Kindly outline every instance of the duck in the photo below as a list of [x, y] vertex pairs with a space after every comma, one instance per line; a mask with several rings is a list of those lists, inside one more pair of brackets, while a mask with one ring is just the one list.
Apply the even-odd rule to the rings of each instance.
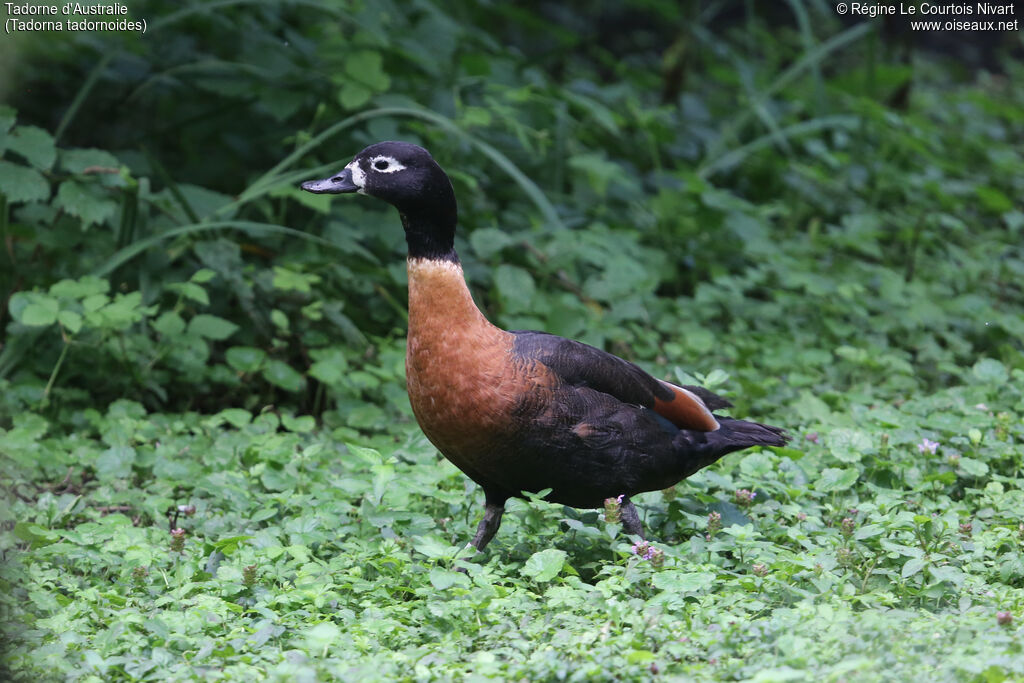
[[454, 243], [458, 213], [455, 192], [447, 174], [425, 148], [408, 142], [383, 141], [364, 148], [339, 172], [327, 178], [303, 182], [300, 189], [317, 194], [359, 193], [387, 202], [398, 211], [406, 238], [408, 283], [407, 391], [414, 415], [425, 436], [443, 456], [483, 489], [485, 509], [470, 545], [482, 552], [499, 529], [507, 500], [546, 491], [545, 500], [581, 509], [602, 508], [609, 499], [616, 501], [625, 533], [644, 539], [643, 526], [632, 498], [640, 493], [666, 489], [730, 453], [755, 446], [780, 447], [789, 441], [784, 429], [718, 414], [732, 403], [701, 387], [675, 384], [654, 377], [635, 364], [591, 345], [539, 331], [505, 330], [490, 322], [472, 299]]

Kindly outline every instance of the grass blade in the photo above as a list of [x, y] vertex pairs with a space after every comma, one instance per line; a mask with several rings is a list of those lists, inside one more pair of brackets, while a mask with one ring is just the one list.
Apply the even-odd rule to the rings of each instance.
[[[713, 160], [705, 163], [698, 169], [698, 175], [702, 178], [707, 178], [717, 173], [735, 166], [740, 163], [751, 154], [772, 144], [777, 141], [777, 133], [771, 132], [724, 154]], [[852, 129], [860, 125], [861, 119], [855, 116], [844, 115], [819, 118], [791, 125], [781, 129], [778, 133], [787, 139], [818, 132], [832, 128], [839, 128]]]
[[90, 274], [102, 277], [149, 249], [166, 240], [175, 237], [203, 231], [231, 229], [236, 229], [248, 232], [278, 234], [304, 239], [326, 247], [336, 248], [335, 244], [323, 238], [301, 231], [272, 224], [249, 221], [232, 221], [202, 222], [176, 227], [138, 241], [119, 250], [109, 257], [105, 263]]
[[81, 85], [54, 133], [54, 143], [58, 142], [75, 116], [88, 95], [95, 85], [99, 77], [117, 53], [109, 52], [102, 57], [93, 68], [86, 79]]

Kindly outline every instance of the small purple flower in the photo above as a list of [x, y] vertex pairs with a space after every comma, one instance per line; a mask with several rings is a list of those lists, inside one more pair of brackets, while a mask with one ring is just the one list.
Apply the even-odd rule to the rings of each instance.
[[149, 573], [148, 567], [138, 566], [132, 570], [132, 578], [136, 586], [140, 587], [144, 586]]
[[258, 568], [256, 564], [244, 566], [242, 570], [243, 584], [249, 587], [253, 586], [257, 580], [257, 570]]
[[737, 504], [742, 506], [747, 507], [753, 504], [756, 497], [756, 493], [747, 489], [739, 489], [734, 492], [734, 498]]
[[938, 442], [932, 441], [925, 437], [922, 441], [917, 447], [920, 453], [926, 453], [935, 454], [940, 444]]
[[707, 524], [707, 530], [709, 538], [722, 528], [721, 518], [721, 514], [715, 511], [708, 513]]
[[186, 533], [184, 529], [181, 528], [177, 528], [171, 531], [171, 535], [170, 550], [173, 552], [183, 552], [185, 543], [185, 539]]
[[664, 563], [664, 552], [659, 549], [652, 546], [647, 541], [642, 541], [633, 545], [631, 551], [636, 555], [650, 562], [652, 566], [659, 567]]
[[845, 517], [841, 522], [841, 528], [840, 528], [842, 535], [848, 538], [854, 534], [856, 528], [856, 524], [855, 520], [850, 517]]
[[604, 505], [605, 518], [607, 523], [615, 524], [621, 522], [621, 504], [624, 496], [620, 494], [617, 498], [605, 498]]

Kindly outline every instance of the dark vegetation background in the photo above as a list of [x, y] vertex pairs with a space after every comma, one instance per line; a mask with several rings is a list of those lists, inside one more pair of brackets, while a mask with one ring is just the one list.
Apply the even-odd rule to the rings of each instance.
[[[157, 601], [175, 567], [181, 604], [219, 590], [226, 616], [264, 603], [242, 568], [260, 565], [264, 591], [294, 589], [308, 563], [349, 561], [383, 605], [447, 591], [534, 595], [559, 573], [594, 586], [616, 566], [639, 572], [628, 547], [594, 531], [596, 515], [525, 506], [492, 555], [523, 570], [464, 585], [444, 548], [467, 538], [477, 494], [418, 437], [404, 392], [405, 279], [402, 231], [393, 210], [375, 202], [301, 194], [297, 182], [335, 171], [371, 141], [401, 139], [425, 145], [451, 175], [460, 203], [459, 251], [477, 301], [496, 324], [556, 332], [608, 349], [666, 378], [700, 381], [731, 396], [737, 412], [787, 426], [797, 438], [793, 448], [730, 462], [647, 504], [647, 521], [680, 568], [703, 558], [712, 569], [652, 584], [678, 596], [715, 585], [751, 597], [751, 555], [723, 545], [720, 557], [703, 550], [709, 509], [766, 536], [761, 565], [804, 592], [840, 597], [842, 605], [969, 610], [968, 586], [1002, 582], [981, 619], [1021, 603], [1014, 479], [1020, 475], [1024, 365], [1024, 116], [1020, 33], [914, 33], [900, 17], [841, 21], [830, 2], [675, 1], [494, 3], [462, 2], [133, 2], [131, 15], [149, 21], [148, 33], [6, 34], [0, 42], [0, 235], [0, 440], [5, 560], [27, 553], [4, 571], [5, 617], [21, 640], [9, 661], [18, 671], [143, 677], [172, 669], [189, 677], [200, 640], [176, 640], [156, 626], [125, 627], [95, 646], [105, 619], [52, 623], [95, 581], [114, 581], [123, 597], [91, 601], [95, 615], [122, 613], [134, 589]], [[659, 667], [730, 678], [755, 675], [740, 640], [684, 644], [673, 628], [645, 643], [629, 620], [648, 611], [635, 605], [614, 618], [609, 652], [583, 645], [575, 661], [640, 677]], [[348, 629], [333, 597], [289, 626], [245, 611], [249, 632], [279, 645], [234, 674], [262, 676], [285, 660], [319, 675], [352, 673], [328, 657], [318, 664], [284, 658], [288, 648], [326, 655]], [[414, 654], [465, 617], [448, 603], [422, 608], [417, 635], [374, 636], [361, 646], [363, 673], [410, 675]], [[518, 669], [512, 653], [470, 665], [476, 652], [511, 636], [481, 630], [441, 657], [447, 675], [555, 676], [561, 665], [538, 654]], [[778, 519], [809, 515], [822, 539], [785, 549], [792, 530], [761, 527], [730, 496], [741, 485], [763, 492], [758, 504]], [[980, 509], [999, 539], [976, 550], [984, 569], [934, 555]], [[996, 650], [928, 669], [963, 676], [1021, 673], [997, 637], [980, 639]], [[198, 503], [192, 563], [167, 545], [166, 507]], [[672, 607], [645, 577], [627, 574], [642, 599], [705, 626], [720, 617], [693, 614], [693, 597]], [[861, 548], [839, 525], [847, 515], [892, 532]], [[828, 676], [837, 651], [801, 664], [774, 651], [770, 664]], [[74, 536], [89, 523], [133, 535], [127, 559], [108, 535]], [[221, 667], [240, 666], [247, 646], [216, 641]], [[1001, 476], [1007, 483], [1006, 499], [971, 498]], [[910, 554], [877, 543], [902, 535], [924, 544]], [[851, 670], [889, 672], [895, 664], [877, 658]], [[392, 593], [397, 576], [415, 577], [404, 599]], [[938, 455], [915, 448], [924, 438], [942, 443]], [[892, 622], [861, 623], [881, 636]], [[525, 628], [523, 643], [551, 637]], [[53, 640], [65, 628], [81, 637]]]

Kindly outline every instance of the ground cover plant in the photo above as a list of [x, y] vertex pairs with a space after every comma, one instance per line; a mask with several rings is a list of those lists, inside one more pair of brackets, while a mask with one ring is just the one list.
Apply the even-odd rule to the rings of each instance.
[[[842, 25], [825, 2], [625, 3], [618, 9], [466, 3], [276, 3], [140, 3], [131, 10], [161, 30], [160, 41], [123, 34], [23, 35], [4, 44], [11, 76], [0, 112], [0, 231], [4, 235], [0, 364], [0, 613], [4, 678], [96, 680], [410, 679], [647, 680], [665, 677], [725, 680], [1016, 680], [1024, 676], [1020, 637], [1024, 591], [1024, 210], [1024, 106], [1018, 36], [988, 36], [981, 61], [903, 45], [882, 21]], [[568, 335], [617, 353], [670, 380], [702, 384], [735, 400], [735, 413], [788, 427], [791, 447], [736, 454], [669, 490], [637, 498], [651, 541], [623, 536], [615, 507], [585, 512], [533, 500], [510, 502], [500, 533], [480, 557], [466, 553], [483, 495], [429, 445], [414, 423], [404, 391], [404, 247], [397, 218], [380, 206], [300, 194], [297, 183], [335, 169], [370, 141], [398, 138], [425, 144], [451, 174], [460, 202], [459, 250], [475, 296], [495, 323]]]

